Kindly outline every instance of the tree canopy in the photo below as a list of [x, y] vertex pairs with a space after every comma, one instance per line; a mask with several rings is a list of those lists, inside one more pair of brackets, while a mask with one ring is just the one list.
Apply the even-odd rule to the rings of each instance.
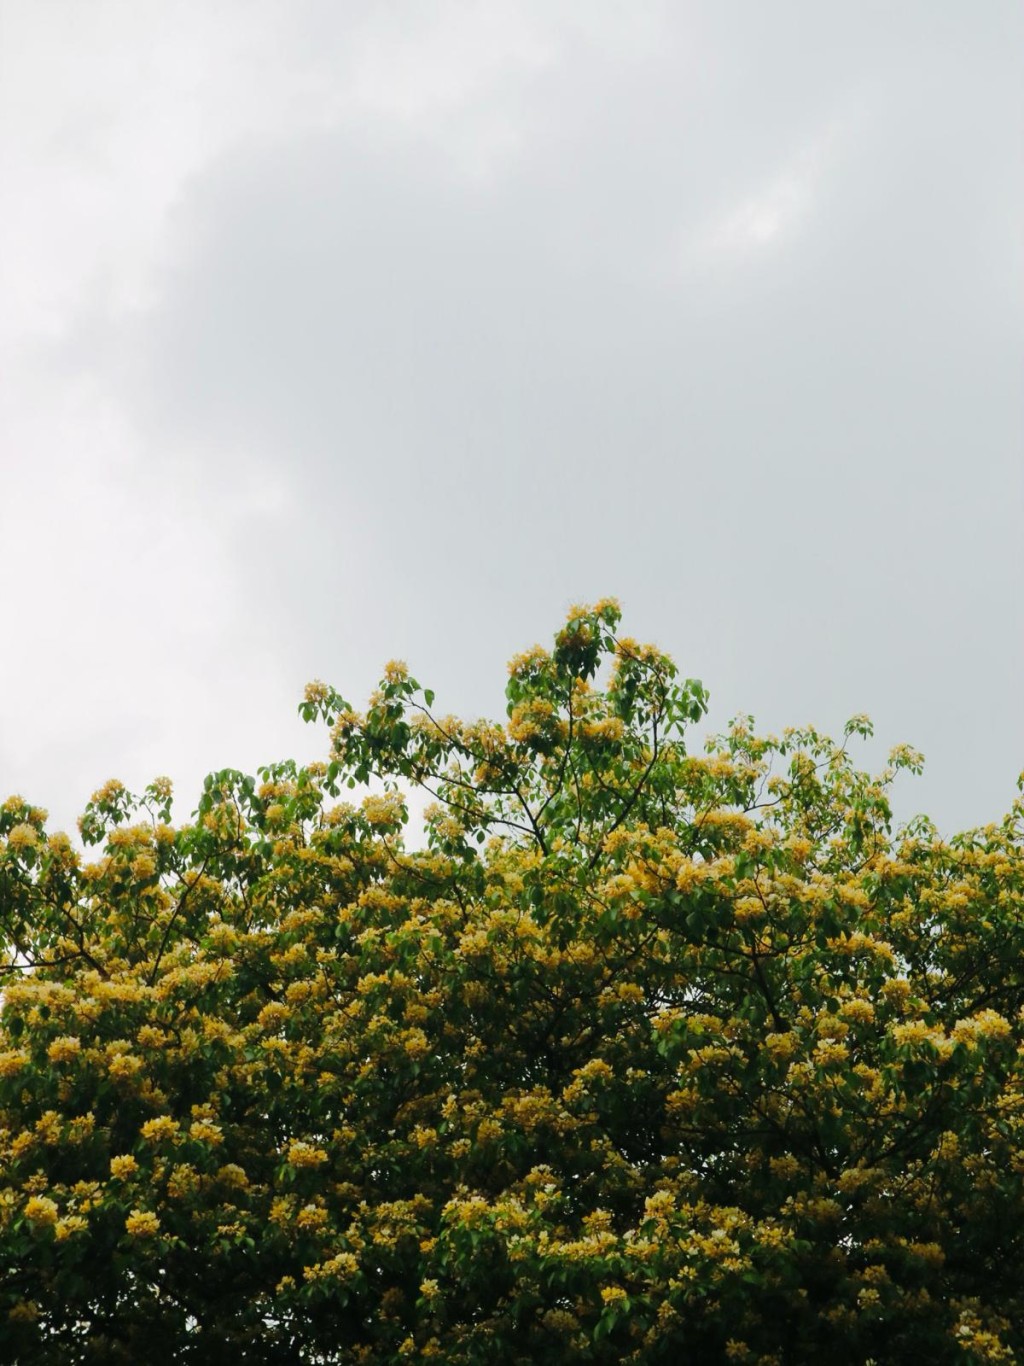
[[[533, 1364], [591, 1363], [1012, 1362], [1024, 1355], [1024, 799], [1002, 821], [948, 840], [924, 819], [897, 827], [888, 794], [895, 775], [921, 757], [901, 746], [877, 776], [857, 769], [849, 750], [869, 723], [854, 717], [839, 743], [810, 728], [761, 737], [748, 717], [691, 754], [684, 733], [706, 713], [707, 693], [658, 650], [621, 636], [616, 603], [574, 609], [552, 644], [512, 660], [502, 722], [444, 717], [403, 664], [390, 663], [363, 713], [321, 682], [309, 685], [300, 712], [331, 731], [326, 761], [211, 774], [192, 818], [174, 825], [166, 779], [135, 796], [111, 780], [94, 795], [79, 824], [88, 855], [18, 796], [0, 807], [0, 1349], [19, 1363], [152, 1362]], [[431, 793], [422, 848], [405, 838], [408, 790]]]

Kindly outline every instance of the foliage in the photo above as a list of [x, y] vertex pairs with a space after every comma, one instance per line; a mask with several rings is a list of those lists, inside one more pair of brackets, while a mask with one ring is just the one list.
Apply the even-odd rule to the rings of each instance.
[[[0, 1030], [0, 1341], [3, 1359], [21, 1362], [599, 1363], [1012, 1362], [1024, 1351], [1024, 869], [1021, 800], [1001, 824], [946, 841], [925, 820], [894, 830], [887, 791], [896, 772], [921, 761], [904, 747], [877, 778], [855, 768], [847, 744], [868, 723], [855, 717], [841, 746], [810, 729], [763, 738], [742, 718], [701, 757], [688, 754], [682, 732], [705, 713], [706, 693], [656, 650], [616, 636], [619, 609], [610, 601], [573, 611], [550, 652], [537, 648], [512, 661], [503, 724], [443, 718], [402, 664], [391, 664], [363, 716], [322, 683], [309, 686], [301, 712], [332, 727], [329, 763], [212, 774], [191, 823], [172, 826], [169, 784], [158, 780], [136, 799], [113, 781], [96, 793], [80, 824], [91, 862], [19, 797], [0, 808], [0, 912], [7, 951]], [[432, 791], [425, 848], [404, 847], [404, 788]], [[342, 787], [376, 786], [358, 805], [337, 801]]]

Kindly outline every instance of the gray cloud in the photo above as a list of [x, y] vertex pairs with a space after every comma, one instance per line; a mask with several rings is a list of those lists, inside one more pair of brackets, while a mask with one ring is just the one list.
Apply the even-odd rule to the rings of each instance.
[[656, 7], [633, 28], [614, 12], [497, 7], [493, 27], [448, 8], [409, 35], [366, 12], [357, 21], [334, 6], [307, 6], [288, 33], [300, 87], [321, 90], [321, 116], [231, 138], [187, 176], [166, 216], [148, 305], [126, 313], [100, 303], [79, 312], [55, 364], [99, 372], [146, 453], [141, 477], [212, 513], [196, 530], [202, 546], [218, 546], [238, 642], [258, 640], [282, 690], [317, 672], [359, 697], [384, 657], [403, 653], [455, 708], [497, 710], [503, 658], [553, 626], [569, 601], [616, 591], [625, 601], [630, 630], [657, 639], [711, 686], [715, 720], [752, 709], [771, 727], [807, 720], [836, 728], [854, 710], [872, 711], [886, 744], [907, 738], [929, 752], [931, 775], [907, 798], [953, 825], [991, 818], [1007, 804], [1024, 752], [1017, 698], [1022, 672], [1022, 487], [1020, 177], [1012, 178], [1022, 116], [1013, 41], [1023, 25], [1014, 6], [992, 4], [984, 21], [956, 5], [821, 7], [804, 4]]

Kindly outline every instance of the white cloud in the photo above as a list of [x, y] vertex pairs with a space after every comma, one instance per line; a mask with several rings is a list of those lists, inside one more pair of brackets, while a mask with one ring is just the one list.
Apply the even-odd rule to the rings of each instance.
[[729, 262], [757, 255], [790, 243], [809, 230], [815, 214], [827, 192], [829, 179], [839, 174], [843, 155], [847, 152], [859, 120], [848, 118], [832, 120], [824, 130], [811, 137], [798, 152], [785, 158], [777, 168], [684, 239], [684, 257], [704, 261]]

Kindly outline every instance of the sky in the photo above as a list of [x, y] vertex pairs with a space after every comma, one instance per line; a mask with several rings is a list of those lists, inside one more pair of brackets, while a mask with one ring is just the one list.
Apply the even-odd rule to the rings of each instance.
[[186, 817], [209, 769], [326, 756], [327, 738], [296, 719], [304, 683], [322, 677], [359, 706], [391, 657], [404, 658], [446, 712], [500, 716], [507, 658], [554, 633], [572, 603], [619, 596], [627, 634], [656, 642], [710, 689], [712, 730], [742, 711], [767, 731], [808, 722], [835, 733], [854, 711], [874, 717], [873, 763], [899, 741], [925, 751], [926, 773], [896, 794], [900, 815], [926, 810], [947, 832], [1000, 818], [1024, 768], [1024, 79], [1024, 8], [1015, 0], [821, 1], [388, 0], [0, 0], [0, 584], [0, 795], [19, 791], [69, 829], [94, 788], [113, 775], [136, 788], [169, 773]]

